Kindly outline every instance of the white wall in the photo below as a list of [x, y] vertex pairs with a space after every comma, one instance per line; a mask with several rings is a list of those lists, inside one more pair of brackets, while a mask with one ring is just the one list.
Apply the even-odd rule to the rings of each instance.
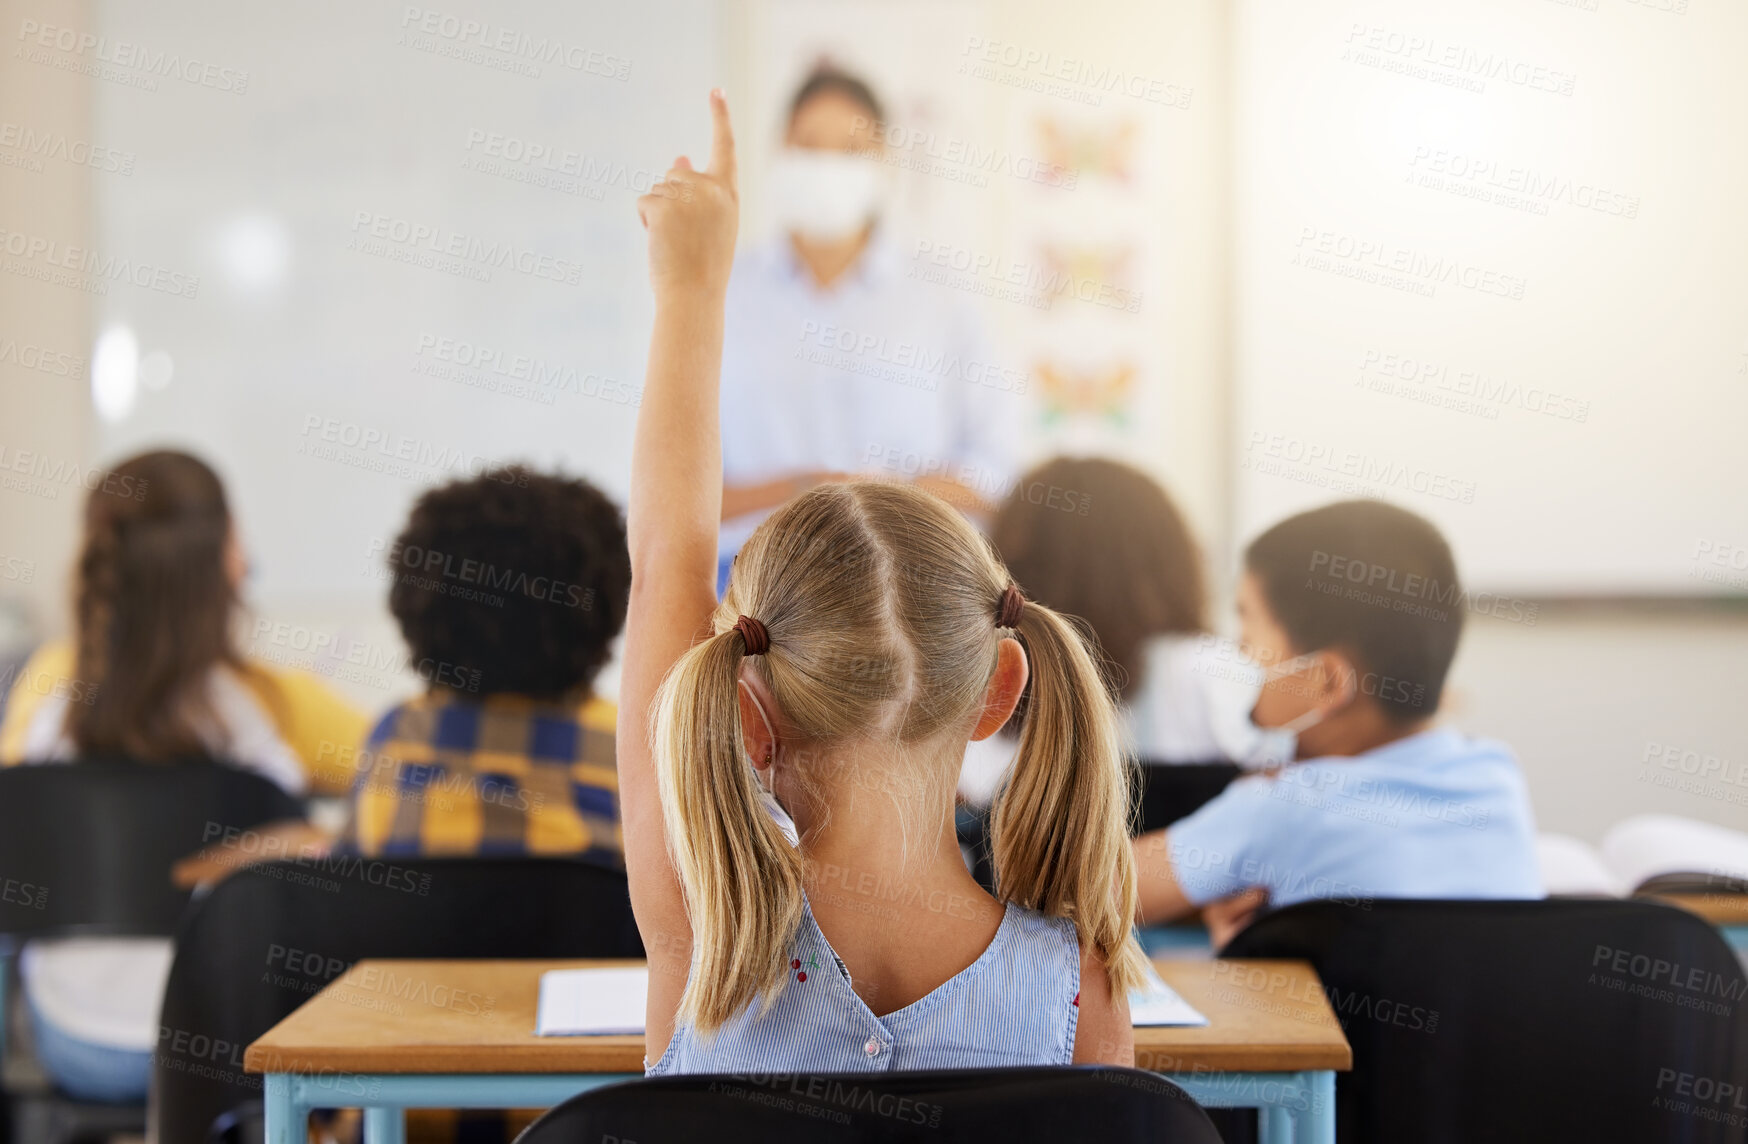
[[1595, 840], [1612, 824], [1632, 814], [1673, 813], [1748, 831], [1748, 724], [1739, 713], [1748, 674], [1748, 608], [1716, 609], [1651, 606], [1632, 609], [1579, 606], [1544, 611], [1534, 626], [1485, 617], [1471, 621], [1452, 676], [1449, 715], [1460, 727], [1511, 743], [1523, 762], [1540, 828]]
[[1748, 589], [1748, 499], [1739, 494], [1739, 436], [1748, 419], [1748, 212], [1748, 75], [1735, 62], [1748, 38], [1748, 5], [1476, 0], [1469, 2], [1236, 0], [1237, 382], [1240, 395], [1238, 527], [1243, 532], [1335, 495], [1381, 496], [1432, 516], [1451, 536], [1476, 587], [1530, 594], [1741, 594]]

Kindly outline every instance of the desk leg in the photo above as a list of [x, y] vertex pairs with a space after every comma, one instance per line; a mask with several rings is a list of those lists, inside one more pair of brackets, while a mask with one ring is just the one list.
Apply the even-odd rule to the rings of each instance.
[[1265, 1144], [1335, 1144], [1335, 1078], [1332, 1070], [1310, 1070], [1301, 1072], [1269, 1073], [1226, 1072], [1160, 1074], [1171, 1080], [1205, 1108], [1256, 1108], [1258, 1113], [1259, 1138]]
[[309, 1107], [301, 1102], [299, 1091], [301, 1078], [285, 1073], [267, 1073], [264, 1078], [264, 1105], [266, 1144], [307, 1144]]
[[399, 1106], [375, 1106], [365, 1108], [363, 1114], [363, 1144], [405, 1144], [405, 1111]]
[[1306, 1144], [1336, 1144], [1337, 1135], [1336, 1122], [1336, 1078], [1333, 1070], [1317, 1070], [1307, 1074], [1308, 1085], [1312, 1092], [1311, 1108], [1304, 1114], [1301, 1135]]
[[13, 955], [12, 938], [0, 935], [0, 1064], [5, 1060], [7, 1044], [7, 1034], [10, 1023], [8, 985], [12, 969]]
[[1333, 1071], [1316, 1070], [1296, 1074], [1294, 1088], [1306, 1099], [1263, 1106], [1258, 1111], [1259, 1134], [1262, 1144], [1336, 1144], [1335, 1080]]
[[1294, 1144], [1294, 1134], [1296, 1127], [1293, 1115], [1290, 1111], [1282, 1107], [1265, 1105], [1257, 1109], [1258, 1139], [1260, 1144]]

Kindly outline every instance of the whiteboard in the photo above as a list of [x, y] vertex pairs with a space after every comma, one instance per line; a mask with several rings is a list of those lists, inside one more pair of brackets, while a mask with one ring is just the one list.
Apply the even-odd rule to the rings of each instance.
[[268, 6], [178, 0], [145, 6], [104, 1], [95, 9], [103, 36], [202, 65], [199, 82], [136, 67], [97, 88], [97, 135], [136, 155], [132, 173], [98, 186], [96, 244], [198, 281], [193, 298], [120, 283], [95, 302], [99, 327], [132, 329], [141, 355], [168, 353], [173, 367], [167, 384], [141, 387], [131, 413], [99, 430], [105, 458], [164, 443], [188, 447], [213, 461], [226, 478], [254, 565], [253, 595], [268, 602], [374, 602], [382, 596], [381, 555], [419, 491], [489, 464], [520, 459], [590, 477], [622, 502], [651, 311], [635, 196], [680, 153], [708, 155], [707, 89], [720, 83], [716, 5], [700, 0], [641, 0], [637, 5], [439, 1], [440, 7], [319, 2]]
[[1741, 474], [1748, 401], [1748, 77], [1738, 60], [1748, 36], [1748, 6], [1707, 0], [1474, 0], [1470, 3], [1237, 0], [1235, 29], [1236, 379], [1235, 497], [1238, 534], [1245, 538], [1290, 512], [1349, 495], [1380, 496], [1429, 516], [1448, 533], [1471, 587], [1551, 595], [1705, 595], [1748, 592], [1748, 501]]

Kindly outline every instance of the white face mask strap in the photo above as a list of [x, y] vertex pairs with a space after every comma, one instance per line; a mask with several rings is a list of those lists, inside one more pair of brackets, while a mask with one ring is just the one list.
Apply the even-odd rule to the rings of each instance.
[[1330, 712], [1321, 708], [1312, 708], [1298, 717], [1270, 730], [1294, 736], [1298, 736], [1303, 732], [1316, 726], [1325, 720]]
[[1265, 682], [1299, 673], [1316, 661], [1322, 653], [1315, 651], [1299, 655], [1264, 669]]
[[[1354, 673], [1351, 667], [1344, 674], [1347, 694], [1336, 704], [1327, 708], [1314, 708], [1272, 730], [1297, 735], [1321, 723], [1336, 711], [1351, 704], [1357, 696], [1357, 686]], [[1269, 679], [1296, 674], [1304, 670], [1321, 656], [1322, 652], [1311, 652], [1296, 657], [1269, 670]]]
[[755, 690], [743, 680], [737, 680], [737, 685], [752, 702], [764, 724], [772, 746], [773, 755], [777, 742], [777, 736], [773, 725]]
[[[760, 802], [792, 846], [799, 846], [799, 834], [792, 818], [777, 799], [773, 791], [761, 773], [759, 768], [755, 766], [753, 772], [757, 796]], [[773, 724], [754, 690], [743, 680], [737, 680], [737, 684], [753, 702], [770, 735], [774, 753], [777, 739]]]

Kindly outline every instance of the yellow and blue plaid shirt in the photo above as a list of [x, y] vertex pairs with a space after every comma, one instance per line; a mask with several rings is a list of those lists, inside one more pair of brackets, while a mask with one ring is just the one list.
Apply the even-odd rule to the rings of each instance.
[[623, 858], [615, 763], [615, 705], [590, 697], [571, 703], [544, 703], [505, 694], [476, 699], [438, 690], [389, 710], [371, 733], [358, 765], [350, 818], [339, 845], [348, 851], [369, 856], [567, 855], [620, 864]]

